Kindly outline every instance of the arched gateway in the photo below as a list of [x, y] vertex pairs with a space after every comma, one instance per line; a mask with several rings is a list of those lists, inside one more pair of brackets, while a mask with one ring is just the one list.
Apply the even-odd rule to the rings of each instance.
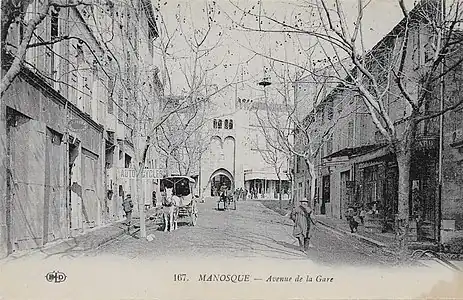
[[230, 190], [234, 190], [234, 178], [232, 174], [227, 170], [223, 168], [219, 168], [221, 169], [218, 169], [212, 173], [209, 179], [211, 189], [210, 194], [212, 196], [218, 196], [218, 191], [220, 187], [224, 182]]

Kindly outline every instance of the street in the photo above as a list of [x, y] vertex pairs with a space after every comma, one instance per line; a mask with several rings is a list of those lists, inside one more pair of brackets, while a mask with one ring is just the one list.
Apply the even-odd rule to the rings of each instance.
[[[0, 282], [17, 282], [19, 285], [0, 285], [4, 295], [21, 295], [23, 299], [54, 294], [56, 299], [68, 298], [77, 299], [101, 298], [108, 299], [148, 298], [165, 299], [229, 299], [247, 299], [251, 295], [265, 297], [265, 299], [316, 298], [334, 299], [348, 295], [366, 299], [376, 298], [380, 295], [386, 298], [410, 298], [427, 291], [442, 280], [454, 281], [454, 274], [435, 265], [430, 268], [418, 267], [401, 268], [394, 264], [394, 258], [381, 253], [378, 248], [373, 248], [348, 235], [342, 235], [318, 225], [313, 237], [313, 245], [306, 255], [297, 249], [295, 240], [292, 236], [291, 220], [265, 207], [258, 201], [238, 202], [237, 210], [217, 211], [215, 202], [199, 203], [199, 218], [196, 227], [181, 224], [178, 230], [171, 233], [159, 231], [152, 225], [147, 227], [147, 234], [155, 234], [153, 241], [138, 238], [136, 228], [98, 247], [79, 250], [70, 248], [60, 252], [46, 255], [46, 251], [37, 251], [34, 256], [17, 257], [1, 264]], [[56, 285], [47, 283], [44, 278], [46, 273], [54, 270], [61, 272], [68, 278], [64, 284]], [[244, 282], [221, 282], [226, 277], [234, 276]], [[403, 289], [390, 289], [391, 284], [397, 284], [398, 280], [404, 283]], [[342, 290], [335, 287], [329, 282], [342, 286]], [[22, 290], [19, 286], [29, 286]]]
[[392, 257], [382, 254], [379, 249], [365, 244], [352, 237], [338, 234], [318, 224], [311, 241], [312, 246], [307, 254], [302, 253], [298, 248], [297, 240], [292, 237], [292, 222], [289, 218], [282, 216], [267, 208], [257, 201], [238, 202], [236, 210], [218, 211], [215, 202], [199, 203], [199, 217], [197, 225], [193, 227], [179, 222], [179, 229], [173, 232], [162, 232], [152, 226], [147, 228], [147, 234], [155, 234], [155, 239], [151, 242], [127, 234], [85, 254], [91, 256], [106, 254], [135, 258], [159, 258], [172, 257], [195, 258], [255, 258], [259, 257], [277, 260], [308, 260], [318, 264], [327, 265], [353, 265], [357, 266], [366, 265], [390, 265], [395, 261]]

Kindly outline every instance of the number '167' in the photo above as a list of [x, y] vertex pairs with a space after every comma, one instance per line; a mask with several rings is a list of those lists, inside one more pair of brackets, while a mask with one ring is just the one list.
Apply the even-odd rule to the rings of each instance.
[[187, 281], [187, 274], [183, 274], [185, 273], [181, 274], [174, 274], [174, 281]]

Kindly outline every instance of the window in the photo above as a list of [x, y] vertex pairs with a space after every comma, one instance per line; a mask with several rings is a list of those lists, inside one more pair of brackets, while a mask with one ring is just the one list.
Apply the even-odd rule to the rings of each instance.
[[[108, 113], [113, 114], [114, 112], [114, 107], [113, 102], [114, 100], [112, 96], [110, 96], [109, 98], [108, 96], [108, 100], [107, 111]], [[112, 95], [114, 92], [114, 79], [110, 78], [108, 82], [109, 92]]]
[[51, 40], [53, 40], [57, 38], [59, 34], [59, 21], [58, 23], [59, 17], [59, 9], [52, 9], [51, 14], [51, 29], [50, 33], [51, 37]]
[[[58, 38], [59, 34], [59, 9], [52, 9], [51, 12], [51, 22], [50, 33], [50, 37], [52, 41]], [[52, 52], [50, 58], [50, 72], [52, 79], [56, 79], [58, 70], [57, 68], [57, 64], [55, 60], [55, 54], [60, 51], [59, 50], [59, 43], [57, 43], [52, 46]]]
[[132, 157], [127, 154], [125, 154], [125, 168], [129, 168], [131, 163]]
[[215, 120], [214, 118], [213, 123], [213, 127], [215, 130], [218, 126], [218, 124], [216, 123], [218, 123], [216, 118]]
[[224, 122], [224, 129], [228, 129], [228, 122], [230, 122], [226, 119]]
[[353, 140], [354, 130], [353, 121], [349, 121], [347, 129], [347, 139], [348, 147], [352, 147], [353, 145]]
[[327, 139], [326, 146], [326, 154], [329, 155], [333, 152], [333, 138], [332, 134], [328, 140]]
[[218, 121], [218, 127], [216, 128], [221, 129], [222, 129], [222, 121], [220, 118]]
[[229, 120], [229, 129], [233, 129], [233, 120]]

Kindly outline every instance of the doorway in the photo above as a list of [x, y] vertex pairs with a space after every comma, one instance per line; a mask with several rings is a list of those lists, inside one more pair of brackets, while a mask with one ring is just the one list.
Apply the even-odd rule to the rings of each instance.
[[321, 210], [321, 214], [324, 215], [326, 214], [326, 204], [330, 202], [330, 175], [325, 175], [327, 176], [323, 176], [322, 181], [322, 197]]
[[230, 191], [232, 188], [232, 184], [230, 178], [222, 174], [221, 174], [214, 176], [211, 180], [211, 196], [218, 196], [220, 188], [224, 183]]
[[345, 208], [349, 202], [350, 204], [350, 198], [348, 190], [348, 185], [347, 187], [350, 177], [350, 171], [346, 171], [341, 173], [340, 193], [340, 204], [339, 208], [340, 212], [340, 219], [342, 219], [344, 206]]

